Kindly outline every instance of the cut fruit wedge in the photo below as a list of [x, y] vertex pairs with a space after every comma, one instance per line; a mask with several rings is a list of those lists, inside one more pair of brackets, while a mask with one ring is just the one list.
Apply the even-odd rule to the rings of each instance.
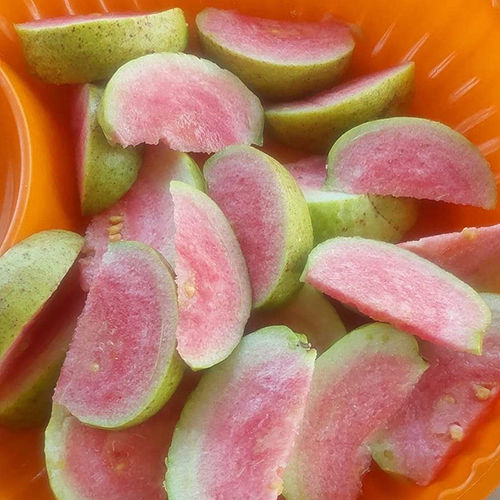
[[245, 337], [230, 357], [204, 375], [184, 408], [174, 434], [167, 462], [166, 488], [169, 500], [198, 500], [258, 498], [264, 500], [276, 499], [281, 492], [283, 475], [302, 415], [314, 366], [315, 354], [304, 336], [297, 335], [283, 326], [262, 329]]
[[147, 15], [133, 14], [96, 14], [45, 19], [16, 25], [16, 30], [20, 38], [25, 58], [30, 68], [38, 77], [51, 83], [61, 84], [68, 83], [85, 83], [108, 78], [123, 64], [142, 55], [154, 52], [176, 52], [185, 50], [188, 36], [187, 26], [182, 9], [175, 8], [162, 12]]
[[397, 114], [408, 100], [413, 90], [414, 72], [414, 64], [410, 62], [347, 82], [328, 90], [302, 100], [289, 102], [268, 107], [265, 113], [267, 126], [274, 136], [281, 142], [293, 147], [315, 152], [326, 153], [337, 138], [350, 129], [365, 122]]
[[329, 296], [355, 307], [361, 312], [378, 321], [388, 322], [399, 328], [436, 343], [444, 345], [456, 350], [480, 354], [483, 335], [492, 320], [489, 308], [475, 291], [457, 278], [428, 261], [406, 250], [394, 245], [369, 239], [338, 237], [318, 245], [311, 253], [302, 279]]
[[207, 183], [209, 195], [216, 201], [230, 222], [239, 241], [248, 266], [253, 292], [253, 304], [255, 308], [276, 306], [286, 301], [300, 287], [299, 278], [312, 245], [312, 228], [306, 202], [299, 188], [291, 175], [276, 160], [256, 149], [245, 146], [231, 146], [211, 157], [205, 164], [204, 173]]
[[429, 362], [430, 366], [417, 385], [406, 404], [374, 438], [371, 444], [372, 455], [382, 469], [406, 476], [421, 485], [425, 485], [432, 481], [453, 454], [459, 451], [460, 445], [477, 425], [481, 417], [496, 399], [500, 386], [500, 295], [492, 294], [481, 294], [492, 311], [492, 322], [484, 337], [483, 352], [482, 356], [459, 353], [425, 342], [421, 342], [421, 354]]
[[238, 76], [260, 96], [270, 99], [290, 99], [300, 97], [329, 87], [343, 74], [348, 65], [354, 46], [354, 42], [348, 25], [337, 22], [306, 22], [275, 20], [244, 16], [234, 11], [206, 8], [195, 18], [201, 44], [204, 52], [209, 57]]
[[478, 291], [489, 292], [500, 292], [500, 223], [494, 226], [465, 228], [460, 232], [442, 234], [423, 238], [419, 240], [402, 243], [401, 246], [429, 260], [463, 280]]
[[371, 460], [370, 453], [365, 444], [371, 433], [382, 425], [401, 407], [426, 368], [426, 363], [419, 357], [417, 343], [411, 336], [384, 324], [372, 324], [355, 330], [337, 342], [318, 358], [304, 415], [294, 449], [285, 473], [284, 494], [287, 500], [321, 500], [332, 499], [353, 500], [358, 497], [361, 489], [361, 477], [368, 470]]
[[136, 180], [141, 161], [140, 151], [132, 148], [123, 148], [119, 146], [111, 146], [106, 139], [97, 120], [97, 110], [102, 97], [103, 90], [97, 86], [91, 84], [83, 86], [77, 99], [75, 118], [75, 129], [77, 140], [77, 162], [81, 208], [83, 215], [93, 215], [111, 207], [125, 194]]
[[192, 55], [163, 53], [144, 56], [127, 63], [116, 72], [106, 86], [100, 109], [99, 121], [109, 141], [124, 146], [134, 146], [142, 143], [151, 144], [164, 143], [174, 150], [188, 152], [215, 152], [231, 144], [262, 144], [263, 110], [258, 98], [234, 75], [211, 62]]
[[187, 154], [174, 152], [163, 145], [147, 146], [144, 151], [144, 160], [137, 181], [126, 195], [113, 207], [93, 218], [87, 229], [85, 239], [85, 257], [80, 261], [82, 272], [82, 287], [88, 289], [98, 269], [109, 242], [122, 240], [139, 241], [148, 245], [160, 252], [173, 268], [174, 264], [174, 233], [173, 204], [169, 188], [171, 180], [179, 180], [202, 190], [205, 190], [205, 182], [201, 172], [196, 164]]
[[179, 324], [177, 334], [177, 350], [186, 363], [195, 370], [209, 367], [220, 362], [230, 354], [241, 339], [251, 308], [251, 290], [247, 267], [236, 237], [228, 221], [216, 203], [202, 192], [181, 182], [171, 181], [171, 190], [174, 206], [175, 234], [175, 267], [179, 307]]
[[373, 194], [446, 201], [452, 203], [476, 206], [488, 209], [495, 208], [497, 197], [495, 179], [488, 163], [475, 146], [460, 134], [443, 124], [424, 119], [403, 117], [372, 121], [358, 126], [345, 133], [333, 146], [328, 157], [328, 177], [326, 186], [330, 189], [359, 194]]
[[129, 427], [142, 422], [159, 410], [174, 392], [182, 375], [183, 368], [175, 350], [175, 337], [178, 321], [177, 297], [174, 280], [170, 269], [159, 253], [143, 244], [136, 242], [118, 242], [112, 244], [104, 256], [98, 272], [91, 286], [55, 391], [54, 401], [68, 410], [83, 423], [96, 427], [113, 429]]

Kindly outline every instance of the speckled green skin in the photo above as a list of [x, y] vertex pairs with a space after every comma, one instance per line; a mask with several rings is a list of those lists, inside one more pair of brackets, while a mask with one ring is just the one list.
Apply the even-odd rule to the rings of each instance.
[[78, 256], [82, 248], [84, 240], [81, 236], [68, 231], [56, 230], [51, 230], [34, 234], [9, 250], [0, 259], [0, 358], [22, 331], [23, 327], [32, 319], [54, 292]]
[[141, 164], [142, 152], [140, 148], [113, 146], [109, 144], [98, 122], [97, 116], [99, 104], [102, 98], [103, 89], [94, 85], [87, 85], [88, 97], [86, 128], [83, 132], [86, 137], [83, 154], [80, 176], [80, 192], [81, 210], [84, 215], [93, 215], [111, 207], [128, 191], [135, 181]]
[[108, 78], [125, 62], [149, 53], [183, 51], [187, 44], [188, 35], [186, 23], [182, 9], [175, 8], [162, 12], [148, 15], [115, 17], [89, 20], [61, 26], [56, 25], [35, 27], [21, 24], [15, 26], [21, 41], [25, 57], [30, 68], [40, 78], [54, 84], [75, 83], [85, 83]]
[[237, 145], [228, 147], [211, 157], [204, 166], [204, 172], [210, 195], [210, 170], [217, 167], [217, 160], [227, 154], [235, 154], [240, 150], [244, 153], [256, 154], [263, 159], [268, 167], [272, 172], [279, 191], [282, 196], [282, 205], [284, 209], [282, 215], [282, 227], [285, 234], [281, 263], [275, 280], [271, 285], [265, 296], [254, 298], [254, 309], [260, 308], [267, 309], [279, 306], [288, 300], [301, 286], [299, 278], [304, 268], [309, 253], [313, 246], [313, 232], [308, 207], [301, 190], [292, 176], [277, 160], [250, 146]]
[[415, 223], [418, 215], [417, 203], [413, 200], [386, 196], [358, 195], [315, 190], [307, 190], [305, 195], [312, 221], [315, 245], [334, 237], [341, 236], [357, 236], [395, 243], [400, 242], [403, 236]]
[[263, 61], [246, 55], [226, 47], [214, 37], [204, 33], [199, 27], [209, 8], [199, 13], [196, 19], [197, 30], [203, 52], [211, 59], [223, 67], [229, 70], [239, 77], [249, 88], [262, 98], [273, 100], [294, 99], [328, 88], [343, 75], [349, 64], [354, 47], [354, 40], [349, 51], [329, 61], [306, 64], [281, 64]]
[[267, 127], [279, 141], [291, 146], [313, 152], [324, 153], [328, 151], [336, 139], [348, 130], [364, 122], [397, 114], [410, 97], [413, 89], [414, 75], [414, 63], [408, 63], [397, 72], [374, 85], [369, 86], [334, 104], [317, 107], [312, 106], [307, 109], [294, 110], [292, 101], [289, 109], [276, 109], [269, 107], [265, 113]]

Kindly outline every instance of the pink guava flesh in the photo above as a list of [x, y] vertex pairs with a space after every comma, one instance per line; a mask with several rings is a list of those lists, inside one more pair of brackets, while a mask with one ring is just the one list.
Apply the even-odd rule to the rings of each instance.
[[311, 478], [307, 486], [308, 500], [341, 499], [346, 500], [358, 498], [361, 487], [361, 477], [368, 470], [371, 460], [370, 452], [364, 445], [371, 434], [382, 425], [402, 406], [410, 391], [408, 383], [413, 367], [405, 360], [395, 355], [385, 355], [379, 352], [375, 354], [360, 352], [356, 359], [349, 361], [349, 367], [333, 379], [319, 396], [312, 398], [306, 407], [302, 428], [296, 443], [296, 449], [300, 454], [300, 475]]
[[143, 403], [155, 389], [175, 348], [175, 333], [177, 325], [177, 313], [175, 292], [170, 272], [155, 252], [142, 244], [125, 242], [113, 244], [104, 257], [98, 272], [91, 286], [55, 391], [54, 400], [81, 420], [120, 421], [139, 412]]
[[104, 99], [106, 115], [112, 124], [111, 139], [123, 146], [163, 142], [174, 150], [190, 152], [215, 152], [230, 144], [251, 144], [260, 142], [263, 119], [263, 111], [258, 99], [233, 75], [208, 61], [187, 54], [151, 54], [131, 62], [121, 68], [110, 82], [112, 96], [105, 93]]
[[334, 22], [323, 22], [319, 23], [276, 20], [256, 18], [242, 15], [234, 11], [223, 10], [208, 8], [198, 18], [199, 28], [208, 36], [214, 37], [217, 41], [230, 49], [260, 60], [282, 64], [311, 64], [328, 61], [345, 55], [352, 51], [354, 44], [350, 30], [345, 24]]
[[391, 118], [362, 125], [353, 129], [339, 139], [330, 152], [329, 163], [331, 187], [346, 192], [358, 194], [373, 194], [436, 200], [481, 207], [489, 209], [494, 208], [496, 201], [496, 189], [494, 176], [485, 159], [473, 145], [447, 127], [425, 120], [414, 118]]
[[136, 17], [142, 15], [141, 13], [129, 12], [131, 13], [114, 13], [92, 14], [84, 15], [66, 16], [36, 20], [18, 25], [24, 28], [36, 29], [61, 27], [93, 21], [100, 21], [117, 19], [131, 17]]
[[290, 173], [292, 175], [303, 192], [310, 190], [320, 190], [323, 186], [326, 180], [326, 158], [320, 155], [303, 158], [292, 163], [285, 164], [285, 166]]
[[460, 441], [470, 434], [487, 408], [491, 406], [500, 386], [500, 296], [487, 293], [484, 297], [492, 312], [492, 323], [485, 335], [482, 356], [460, 353], [426, 342], [421, 342], [421, 354], [428, 362], [430, 366], [418, 383], [408, 401], [380, 433], [375, 436], [376, 448], [385, 457], [380, 463], [388, 462], [392, 471], [405, 475], [420, 484], [425, 485], [432, 481], [449, 459], [460, 448]]
[[383, 81], [399, 73], [407, 70], [408, 66], [414, 63], [406, 63], [365, 76], [360, 77], [337, 86], [333, 88], [319, 93], [313, 96], [287, 103], [281, 103], [268, 108], [269, 111], [304, 111], [317, 109], [337, 104], [347, 99], [352, 96], [358, 95], [364, 92], [369, 92], [373, 91], [375, 87]]
[[75, 264], [70, 270], [54, 293], [34, 318], [24, 327], [22, 332], [0, 359], [0, 404], [14, 400], [16, 396], [27, 390], [44, 374], [44, 370], [49, 369], [52, 365], [62, 361], [65, 352], [69, 344], [78, 317], [84, 305], [85, 295], [80, 289], [78, 271]]
[[429, 260], [463, 280], [477, 290], [484, 292], [500, 292], [500, 224], [494, 226], [474, 228], [476, 227], [466, 228], [460, 232], [437, 235], [423, 238], [417, 241], [410, 241], [399, 245]]
[[217, 203], [229, 219], [237, 237], [246, 260], [252, 285], [254, 303], [258, 303], [265, 298], [280, 272], [286, 235], [283, 220], [285, 209], [282, 193], [278, 191], [278, 185], [274, 171], [270, 169], [266, 159], [239, 149], [233, 154], [227, 154], [220, 157], [215, 167], [205, 171], [209, 194]]
[[304, 275], [305, 281], [333, 298], [354, 306], [361, 312], [378, 321], [388, 322], [396, 327], [437, 343], [445, 345], [457, 350], [480, 353], [482, 335], [489, 325], [490, 317], [488, 308], [472, 288], [430, 262], [394, 245], [367, 239], [342, 237], [330, 240], [316, 247], [311, 254]]
[[172, 183], [171, 188], [174, 205], [175, 235], [175, 266], [179, 303], [179, 325], [177, 336], [179, 354], [192, 368], [204, 368], [227, 357], [240, 340], [251, 309], [251, 290], [245, 262], [237, 241], [229, 223], [215, 203], [202, 192], [181, 183]]
[[164, 145], [145, 147], [143, 163], [137, 180], [123, 198], [111, 208], [93, 218], [86, 231], [84, 252], [87, 256], [80, 261], [82, 274], [82, 287], [87, 290], [97, 272], [103, 256], [108, 247], [109, 237], [108, 228], [113, 225], [110, 221], [110, 217], [119, 216], [123, 218], [120, 234], [123, 240], [140, 241], [154, 248], [162, 254], [173, 268], [174, 262], [174, 234], [173, 205], [169, 187], [171, 180], [184, 180], [192, 184], [193, 180], [188, 178], [187, 170], [182, 162], [188, 161], [185, 156], [170, 150]]

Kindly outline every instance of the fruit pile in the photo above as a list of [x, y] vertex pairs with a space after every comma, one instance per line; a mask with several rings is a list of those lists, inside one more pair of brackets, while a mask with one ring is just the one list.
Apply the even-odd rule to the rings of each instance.
[[[491, 209], [496, 205], [496, 183], [489, 165], [474, 144], [444, 124], [402, 115], [412, 93], [415, 67], [409, 62], [349, 81], [345, 76], [355, 44], [350, 28], [337, 20], [314, 23], [258, 19], [208, 7], [197, 15], [196, 28], [204, 59], [184, 52], [189, 37], [183, 12], [178, 8], [147, 15], [94, 15], [37, 21], [16, 26], [29, 68], [50, 84], [80, 84], [74, 108], [75, 159], [82, 214], [92, 216], [84, 237], [64, 230], [43, 231], [21, 242], [0, 257], [0, 423], [13, 426], [46, 425], [45, 448], [47, 472], [55, 496], [62, 500], [205, 500], [262, 499], [314, 500], [355, 499], [360, 495], [363, 476], [374, 459], [387, 472], [403, 475], [424, 486], [432, 481], [470, 433], [500, 390], [500, 224], [401, 242], [418, 218], [419, 198]], [[280, 161], [269, 155], [269, 138], [299, 152], [293, 161]]]

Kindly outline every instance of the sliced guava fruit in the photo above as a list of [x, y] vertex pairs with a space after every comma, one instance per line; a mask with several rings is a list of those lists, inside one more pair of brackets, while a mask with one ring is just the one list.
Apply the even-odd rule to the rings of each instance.
[[79, 285], [78, 267], [73, 265], [58, 287], [33, 318], [25, 326], [22, 332], [5, 352], [0, 361], [0, 424], [10, 426], [27, 427], [46, 423], [50, 414], [54, 388], [79, 315], [83, 307], [85, 296]]
[[254, 312], [247, 323], [246, 330], [250, 332], [269, 326], [282, 325], [289, 327], [292, 331], [306, 335], [311, 345], [318, 353], [322, 353], [347, 332], [334, 307], [327, 298], [308, 284], [304, 284], [302, 288], [288, 301], [280, 307], [272, 310], [259, 310]]
[[172, 181], [170, 188], [174, 205], [175, 237], [175, 267], [179, 307], [179, 324], [177, 334], [177, 349], [180, 355], [191, 368], [196, 370], [209, 367], [225, 359], [233, 350], [241, 339], [251, 308], [251, 288], [246, 263], [231, 225], [215, 202], [202, 192], [182, 182]]
[[409, 477], [421, 485], [425, 485], [432, 481], [453, 454], [460, 449], [460, 444], [472, 431], [485, 411], [494, 401], [500, 385], [500, 296], [495, 294], [481, 294], [492, 311], [492, 322], [484, 337], [483, 352], [482, 356], [460, 353], [426, 342], [421, 342], [421, 354], [431, 365], [419, 382], [406, 403], [390, 421], [375, 435], [371, 445], [373, 457], [382, 469]]
[[99, 104], [102, 98], [103, 90], [95, 85], [88, 84], [83, 86], [77, 99], [77, 104], [75, 112], [75, 129], [77, 140], [77, 153], [76, 158], [78, 173], [81, 208], [83, 215], [92, 215], [100, 212], [114, 205], [129, 189], [136, 180], [141, 161], [141, 152], [137, 149], [110, 145], [104, 135], [97, 119], [97, 112]]
[[326, 181], [326, 158], [322, 155], [312, 155], [284, 165], [294, 178], [301, 189], [304, 193], [310, 190], [321, 190]]
[[99, 121], [108, 140], [123, 146], [134, 146], [142, 143], [151, 144], [166, 143], [171, 149], [188, 152], [215, 152], [231, 144], [262, 144], [263, 120], [263, 110], [259, 100], [237, 77], [208, 60], [201, 59], [193, 55], [164, 53], [147, 55], [131, 61], [120, 68], [108, 82], [100, 108]]
[[88, 290], [110, 241], [127, 240], [143, 242], [160, 252], [173, 268], [174, 264], [174, 237], [175, 229], [173, 217], [173, 204], [169, 188], [171, 180], [179, 180], [202, 190], [206, 189], [202, 173], [194, 161], [185, 153], [173, 152], [164, 145], [145, 146], [143, 163], [136, 183], [118, 203], [108, 210], [93, 218], [86, 231], [84, 252], [85, 256], [80, 262], [82, 271], [82, 287]]
[[0, 361], [8, 349], [17, 341], [21, 342], [25, 331], [36, 318], [36, 316], [54, 293], [76, 260], [83, 246], [83, 237], [71, 232], [60, 230], [50, 230], [37, 233], [25, 239], [7, 251], [0, 259]]
[[228, 359], [205, 374], [184, 408], [174, 433], [167, 461], [166, 489], [170, 500], [199, 500], [247, 498], [276, 499], [281, 492], [284, 471], [302, 416], [316, 357], [305, 336], [297, 335], [283, 325], [263, 329], [246, 336]]
[[287, 500], [356, 499], [360, 492], [362, 476], [370, 466], [371, 458], [366, 443], [371, 434], [386, 422], [402, 405], [427, 367], [426, 363], [419, 357], [417, 343], [413, 337], [388, 325], [375, 323], [355, 330], [338, 341], [317, 359], [314, 373], [304, 415], [294, 449], [285, 473], [284, 494]]
[[488, 163], [476, 147], [462, 135], [441, 123], [420, 118], [399, 117], [377, 120], [360, 125], [348, 131], [337, 140], [330, 151], [328, 158], [327, 188], [357, 194], [375, 194], [437, 200], [480, 207], [490, 209], [495, 207], [497, 198], [495, 179]]
[[413, 88], [414, 72], [414, 64], [410, 62], [353, 80], [302, 100], [278, 104], [270, 106], [265, 110], [266, 125], [275, 138], [287, 145], [316, 153], [326, 153], [332, 146], [335, 140], [348, 130], [367, 121], [396, 114], [408, 100]]
[[291, 175], [275, 160], [259, 150], [246, 146], [230, 146], [212, 157], [205, 163], [204, 172], [210, 196], [215, 200], [229, 220], [239, 241], [248, 266], [253, 292], [253, 304], [255, 308], [276, 306], [286, 301], [300, 287], [299, 278], [312, 245], [312, 228], [306, 202], [299, 188]]
[[16, 25], [16, 30], [20, 38], [25, 58], [32, 71], [40, 78], [51, 83], [59, 84], [70, 83], [85, 83], [108, 78], [123, 64], [142, 55], [154, 52], [177, 52], [186, 49], [188, 35], [187, 26], [182, 9], [175, 8], [161, 12], [146, 15], [134, 14], [113, 14], [72, 16], [35, 21]]
[[311, 252], [302, 279], [324, 293], [347, 304], [355, 307], [361, 312], [378, 321], [384, 321], [427, 340], [461, 351], [467, 351], [477, 354], [481, 353], [482, 336], [490, 324], [491, 315], [488, 307], [478, 294], [469, 286], [434, 264], [398, 246], [383, 242], [355, 237], [339, 237], [327, 241], [319, 245]]
[[500, 224], [494, 226], [465, 228], [460, 232], [443, 234], [422, 238], [416, 241], [404, 242], [401, 246], [431, 261], [460, 278], [478, 291], [487, 292], [500, 292]]
[[89, 291], [83, 312], [79, 319], [71, 345], [63, 365], [54, 396], [54, 401], [67, 409], [83, 423], [102, 428], [125, 428], [142, 422], [159, 410], [175, 390], [181, 378], [183, 369], [182, 364], [175, 351], [175, 335], [178, 322], [177, 296], [172, 272], [159, 253], [139, 242], [117, 242], [110, 245]]
[[354, 46], [354, 41], [348, 26], [339, 22], [306, 22], [275, 20], [245, 16], [234, 11], [206, 8], [196, 18], [198, 33], [204, 53], [216, 62], [234, 73], [260, 96], [270, 99], [291, 99], [300, 97], [329, 87], [343, 74], [349, 63]]

